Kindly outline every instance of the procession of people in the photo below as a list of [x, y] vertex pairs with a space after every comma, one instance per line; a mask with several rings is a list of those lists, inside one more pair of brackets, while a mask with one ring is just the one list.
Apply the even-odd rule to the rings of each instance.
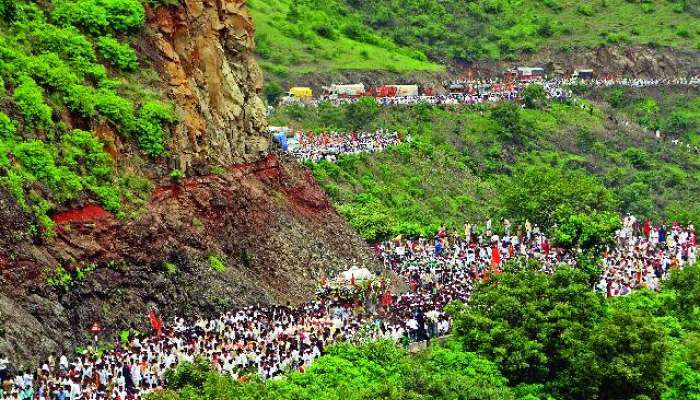
[[401, 143], [405, 140], [410, 142], [410, 137], [402, 138], [399, 132], [383, 129], [379, 129], [373, 132], [342, 132], [331, 130], [318, 133], [308, 130], [291, 131], [287, 141], [287, 152], [299, 160], [317, 162], [322, 160], [335, 161], [339, 155], [348, 154], [373, 153], [384, 151], [387, 147]]
[[[64, 355], [52, 355], [35, 371], [22, 371], [10, 377], [7, 361], [0, 357], [0, 379], [2, 383], [1, 399], [57, 399], [61, 400], [136, 399], [165, 386], [165, 371], [183, 362], [192, 362], [201, 357], [218, 371], [242, 380], [252, 373], [267, 379], [275, 379], [290, 371], [303, 371], [333, 343], [381, 339], [392, 340], [403, 345], [446, 335], [452, 323], [443, 310], [452, 301], [468, 302], [473, 285], [477, 282], [491, 279], [513, 263], [533, 263], [543, 273], [551, 273], [561, 265], [576, 266], [577, 249], [566, 249], [555, 246], [540, 227], [527, 221], [518, 226], [503, 218], [496, 229], [491, 219], [481, 226], [465, 223], [463, 231], [449, 233], [443, 227], [431, 238], [398, 238], [374, 245], [373, 250], [386, 269], [401, 278], [407, 289], [400, 291], [391, 285], [390, 275], [376, 276], [367, 271], [348, 270], [344, 278], [322, 281], [315, 299], [296, 307], [275, 305], [257, 305], [230, 311], [214, 319], [197, 318], [193, 321], [177, 318], [165, 324], [150, 310], [152, 334], [144, 336], [133, 336], [106, 352], [89, 351], [71, 359]], [[677, 224], [652, 226], [648, 220], [639, 221], [628, 215], [616, 236], [616, 243], [602, 255], [603, 274], [595, 288], [608, 297], [625, 295], [638, 288], [658, 289], [660, 282], [675, 268], [682, 268], [697, 261], [697, 240], [694, 227]]]
[[[498, 78], [494, 79], [459, 79], [443, 82], [444, 90], [431, 90], [427, 93], [407, 96], [375, 96], [378, 103], [384, 106], [412, 106], [422, 103], [434, 105], [471, 105], [475, 104], [517, 100], [522, 98], [522, 94], [526, 87], [533, 84], [541, 85], [549, 98], [562, 101], [572, 97], [572, 87], [602, 88], [613, 87], [625, 87], [638, 89], [646, 87], [671, 86], [688, 86], [696, 87], [700, 86], [700, 79], [694, 78], [661, 79], [651, 78], [636, 78], [625, 77], [614, 79], [582, 79], [570, 78], [538, 79], [530, 81], [507, 80]], [[338, 106], [350, 104], [357, 102], [361, 96], [331, 96], [326, 95], [307, 101], [300, 104], [315, 107], [322, 103]]]

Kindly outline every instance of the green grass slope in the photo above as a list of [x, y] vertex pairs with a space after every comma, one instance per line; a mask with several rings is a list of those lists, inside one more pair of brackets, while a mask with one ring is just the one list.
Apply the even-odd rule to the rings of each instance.
[[691, 0], [596, 0], [584, 2], [573, 0], [480, 0], [466, 2], [462, 0], [314, 0], [276, 0], [268, 1], [254, 0], [250, 2], [258, 29], [259, 51], [266, 69], [275, 72], [290, 70], [308, 72], [339, 69], [433, 70], [436, 66], [423, 62], [425, 54], [435, 62], [517, 59], [523, 54], [530, 54], [545, 48], [567, 52], [616, 44], [660, 46], [687, 49], [700, 49], [700, 4]]
[[401, 72], [418, 71], [439, 71], [444, 68], [428, 61], [424, 54], [410, 49], [399, 47], [392, 42], [377, 36], [354, 37], [339, 33], [338, 28], [342, 26], [343, 18], [332, 13], [318, 12], [303, 8], [302, 12], [297, 12], [298, 8], [289, 0], [278, 0], [272, 1], [252, 0], [248, 2], [256, 27], [257, 52], [261, 60], [261, 64], [265, 70], [277, 75], [323, 72], [342, 70], [363, 70]]

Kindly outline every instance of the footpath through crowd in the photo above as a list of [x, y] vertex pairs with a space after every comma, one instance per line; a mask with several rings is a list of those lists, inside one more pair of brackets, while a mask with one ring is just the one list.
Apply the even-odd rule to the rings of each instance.
[[[443, 227], [433, 238], [397, 239], [375, 245], [373, 249], [380, 261], [402, 279], [409, 289], [403, 293], [393, 293], [386, 275], [378, 278], [365, 269], [350, 269], [332, 281], [322, 282], [315, 299], [296, 307], [269, 305], [259, 305], [233, 310], [213, 319], [200, 318], [189, 322], [179, 317], [164, 326], [152, 310], [150, 316], [154, 332], [148, 336], [132, 337], [126, 345], [117, 342], [114, 350], [101, 354], [87, 352], [77, 357], [51, 356], [36, 370], [10, 376], [6, 359], [0, 361], [1, 399], [56, 399], [61, 400], [138, 399], [165, 386], [164, 372], [183, 362], [191, 362], [200, 356], [210, 362], [215, 369], [243, 382], [249, 374], [258, 374], [266, 379], [278, 379], [288, 371], [303, 371], [333, 343], [385, 338], [407, 346], [412, 342], [443, 336], [449, 332], [452, 321], [443, 311], [445, 305], [456, 300], [467, 302], [474, 282], [490, 279], [513, 263], [537, 263], [542, 273], [551, 273], [560, 265], [576, 266], [576, 252], [553, 246], [540, 228], [527, 221], [522, 226], [513, 226], [507, 219], [500, 222], [501, 229], [497, 233], [489, 219], [484, 226], [465, 224], [463, 232], [449, 234]], [[604, 272], [595, 288], [608, 297], [625, 295], [638, 288], [658, 289], [660, 282], [671, 270], [695, 263], [697, 259], [697, 239], [693, 225], [651, 226], [648, 220], [640, 222], [628, 215], [616, 237], [616, 245], [608, 249], [603, 256]]]

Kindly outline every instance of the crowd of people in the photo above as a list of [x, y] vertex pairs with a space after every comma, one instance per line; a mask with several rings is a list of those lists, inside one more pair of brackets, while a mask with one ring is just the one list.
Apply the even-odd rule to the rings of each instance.
[[389, 146], [395, 145], [405, 140], [410, 141], [410, 137], [402, 138], [398, 132], [384, 129], [380, 129], [373, 132], [350, 132], [326, 131], [316, 134], [311, 131], [298, 130], [290, 132], [287, 138], [287, 152], [299, 160], [317, 162], [324, 159], [333, 162], [342, 154], [352, 154], [381, 152]]
[[644, 287], [654, 290], [659, 289], [660, 281], [667, 277], [671, 270], [689, 265], [695, 264], [697, 260], [697, 238], [693, 225], [683, 226], [674, 222], [669, 228], [664, 225], [653, 227], [647, 219], [640, 222], [633, 216], [627, 216], [624, 220], [623, 227], [617, 235], [617, 245], [613, 248], [606, 251], [603, 257], [603, 273], [596, 288], [610, 297], [629, 294], [632, 290]]
[[[375, 97], [378, 103], [385, 106], [408, 106], [423, 103], [438, 105], [468, 105], [482, 103], [506, 101], [512, 101], [520, 98], [523, 91], [528, 85], [535, 84], [542, 85], [547, 95], [552, 99], [564, 100], [572, 96], [571, 86], [584, 86], [592, 88], [615, 87], [613, 86], [636, 88], [659, 86], [700, 86], [700, 78], [677, 78], [673, 79], [635, 78], [624, 77], [616, 79], [587, 79], [567, 78], [541, 79], [530, 81], [507, 80], [501, 79], [456, 79], [442, 83], [445, 89], [440, 91], [430, 90], [435, 93], [407, 96]], [[325, 95], [304, 103], [305, 105], [316, 106], [324, 101], [336, 106], [354, 103], [359, 100], [359, 96], [339, 96]]]
[[[542, 273], [551, 273], [560, 265], [576, 265], [577, 251], [555, 247], [540, 227], [527, 221], [518, 226], [503, 218], [496, 228], [491, 220], [482, 225], [464, 224], [464, 231], [449, 233], [442, 227], [433, 238], [399, 238], [374, 245], [373, 250], [380, 261], [405, 283], [408, 289], [400, 292], [390, 282], [390, 275], [366, 277], [347, 270], [351, 277], [322, 282], [315, 299], [299, 306], [259, 305], [233, 310], [213, 319], [198, 318], [190, 322], [178, 317], [163, 326], [151, 311], [154, 332], [146, 336], [133, 336], [106, 352], [86, 352], [71, 360], [66, 355], [51, 356], [35, 371], [24, 371], [10, 377], [7, 360], [0, 359], [1, 399], [55, 399], [63, 400], [136, 399], [165, 385], [164, 372], [182, 362], [204, 358], [218, 371], [242, 380], [252, 373], [273, 380], [289, 371], [303, 371], [333, 343], [385, 338], [407, 346], [411, 343], [445, 335], [450, 331], [451, 320], [443, 311], [445, 305], [455, 300], [468, 301], [473, 284], [480, 280], [488, 280], [510, 266], [525, 263], [536, 265]], [[623, 296], [642, 286], [655, 290], [672, 269], [691, 264], [697, 260], [697, 240], [693, 225], [651, 226], [648, 220], [639, 221], [628, 215], [616, 236], [616, 243], [603, 254], [604, 272], [595, 288], [608, 296]]]

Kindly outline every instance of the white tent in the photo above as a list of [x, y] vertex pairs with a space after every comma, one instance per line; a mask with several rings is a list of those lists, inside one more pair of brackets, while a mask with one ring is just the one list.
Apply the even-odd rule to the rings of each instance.
[[347, 282], [350, 282], [354, 275], [355, 281], [371, 280], [374, 276], [368, 269], [364, 268], [358, 268], [354, 267], [350, 269], [341, 273], [341, 279]]

